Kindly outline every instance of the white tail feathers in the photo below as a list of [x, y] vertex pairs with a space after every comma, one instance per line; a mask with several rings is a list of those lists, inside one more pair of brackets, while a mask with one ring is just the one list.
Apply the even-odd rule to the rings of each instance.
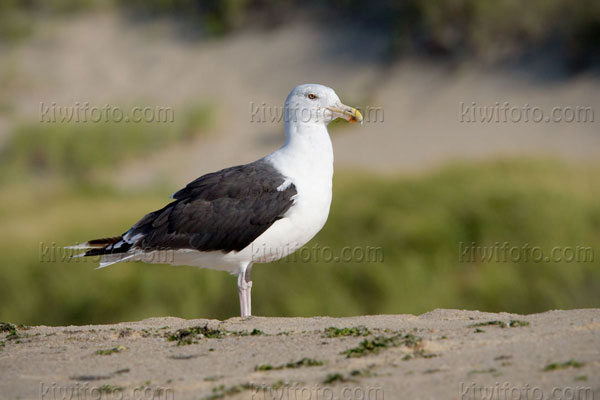
[[92, 246], [90, 246], [89, 242], [85, 242], [76, 245], [68, 246], [63, 247], [66, 249], [78, 250], [82, 250], [92, 248]]
[[130, 254], [128, 255], [124, 254], [121, 254], [117, 255], [106, 255], [102, 257], [102, 260], [99, 265], [96, 269], [100, 269], [120, 262], [125, 261], [134, 257], [137, 254]]

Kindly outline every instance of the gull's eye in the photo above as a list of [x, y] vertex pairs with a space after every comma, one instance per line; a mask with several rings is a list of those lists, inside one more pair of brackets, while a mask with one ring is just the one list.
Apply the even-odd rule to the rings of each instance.
[[318, 97], [318, 96], [312, 93], [309, 93], [308, 96], [308, 98], [312, 100], [316, 100]]

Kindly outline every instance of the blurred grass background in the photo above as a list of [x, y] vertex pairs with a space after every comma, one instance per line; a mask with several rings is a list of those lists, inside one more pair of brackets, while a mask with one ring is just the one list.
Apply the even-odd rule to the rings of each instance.
[[[381, 247], [384, 261], [339, 263], [285, 260], [253, 268], [253, 309], [257, 315], [277, 316], [348, 315], [392, 313], [421, 313], [437, 308], [461, 308], [522, 313], [539, 312], [554, 308], [598, 307], [600, 303], [600, 164], [577, 164], [525, 155], [472, 162], [456, 162], [416, 174], [360, 172], [349, 168], [336, 171], [333, 202], [328, 224], [306, 247], [317, 244], [339, 254], [343, 247]], [[105, 323], [169, 315], [187, 318], [227, 318], [239, 314], [235, 279], [222, 272], [126, 262], [96, 272], [93, 261], [64, 259], [62, 247], [88, 239], [122, 233], [147, 212], [163, 206], [179, 185], [171, 179], [158, 180], [146, 187], [127, 190], [107, 177], [119, 174], [124, 163], [156, 156], [165, 149], [195, 143], [210, 132], [215, 104], [201, 100], [178, 116], [176, 124], [47, 124], [26, 120], [12, 124], [0, 149], [0, 249], [0, 320], [26, 324], [74, 324]], [[118, 9], [133, 18], [173, 17], [182, 22], [190, 34], [204, 37], [224, 36], [252, 25], [269, 29], [293, 18], [298, 10], [325, 21], [384, 30], [389, 61], [407, 55], [447, 60], [463, 59], [497, 63], [549, 50], [574, 73], [597, 65], [600, 34], [600, 2], [589, 0], [570, 2], [566, 0], [533, 1], [419, 0], [331, 0], [320, 2], [257, 0], [160, 0], [142, 1], [0, 0], [0, 46], [17, 46], [35, 32], [35, 18], [103, 9]], [[489, 246], [506, 242], [516, 246], [540, 246], [547, 254], [554, 246], [589, 246], [595, 251], [592, 263], [460, 262], [460, 242]], [[11, 70], [0, 73], [0, 85], [12, 86], [18, 73]], [[0, 95], [0, 113], [11, 114], [10, 96]]]
[[[498, 242], [541, 247], [547, 255], [554, 246], [587, 246], [600, 249], [600, 197], [599, 167], [577, 167], [551, 160], [509, 159], [453, 165], [415, 177], [383, 177], [343, 170], [336, 175], [331, 215], [324, 229], [306, 246], [330, 247], [335, 256], [345, 247], [382, 247], [383, 262], [339, 262], [285, 260], [253, 268], [255, 313], [272, 316], [348, 315], [390, 313], [421, 313], [436, 308], [461, 308], [526, 313], [558, 308], [597, 307], [600, 290], [600, 269], [597, 254], [592, 262], [537, 263], [460, 262], [459, 242], [493, 246]], [[106, 185], [82, 186], [54, 175], [17, 182], [3, 182], [0, 196], [3, 206], [0, 240], [3, 244], [3, 260], [0, 266], [0, 314], [3, 319], [26, 324], [64, 324], [112, 322], [165, 315], [224, 318], [238, 314], [235, 279], [222, 272], [128, 262], [97, 271], [93, 260], [62, 260], [68, 253], [59, 247], [89, 238], [123, 232], [147, 211], [161, 207], [175, 188], [167, 184], [141, 192], [125, 192]]]

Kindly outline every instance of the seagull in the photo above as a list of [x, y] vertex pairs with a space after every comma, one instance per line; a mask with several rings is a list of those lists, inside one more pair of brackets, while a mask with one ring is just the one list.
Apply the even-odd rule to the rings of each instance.
[[303, 84], [294, 88], [287, 97], [284, 106], [284, 120], [285, 142], [281, 148], [256, 161], [243, 165], [235, 166], [201, 176], [171, 196], [173, 201], [161, 209], [147, 214], [122, 235], [88, 241], [68, 248], [87, 250], [73, 257], [99, 257], [101, 268], [124, 261], [138, 261], [192, 266], [226, 271], [237, 276], [241, 318], [251, 317], [251, 271], [254, 264], [276, 261], [298, 250], [318, 233], [326, 223], [332, 198], [333, 150], [327, 127], [330, 122], [338, 118], [362, 123], [363, 117], [357, 109], [343, 104], [333, 89], [319, 84]]

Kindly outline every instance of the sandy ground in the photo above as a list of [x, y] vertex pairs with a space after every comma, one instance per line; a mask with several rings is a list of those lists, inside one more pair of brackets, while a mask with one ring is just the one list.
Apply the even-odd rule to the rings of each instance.
[[[600, 399], [600, 309], [565, 311], [552, 311], [527, 316], [452, 310], [437, 310], [421, 315], [388, 315], [345, 318], [274, 318], [254, 317], [249, 320], [186, 320], [169, 317], [108, 325], [55, 327], [39, 326], [18, 328], [15, 332], [5, 331], [0, 337], [4, 344], [0, 354], [0, 399], [113, 398], [236, 399], [300, 399], [323, 398], [350, 399]], [[345, 328], [366, 327], [343, 332], [327, 331], [329, 327]], [[184, 335], [199, 326], [200, 332]], [[349, 358], [346, 353], [349, 349], [356, 349]]]

